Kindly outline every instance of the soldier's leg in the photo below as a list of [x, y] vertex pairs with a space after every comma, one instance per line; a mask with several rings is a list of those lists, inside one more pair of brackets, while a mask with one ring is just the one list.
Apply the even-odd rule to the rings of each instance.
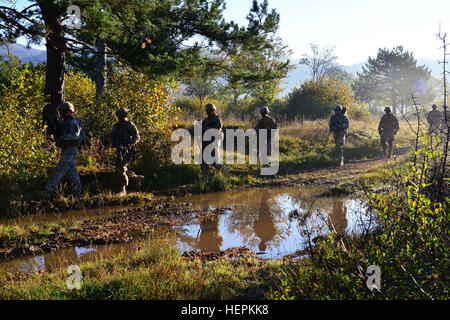
[[143, 179], [144, 181], [144, 176], [142, 175], [138, 175], [134, 172], [128, 169], [127, 168], [126, 174], [128, 178], [133, 179], [133, 181], [135, 181], [136, 186], [137, 190], [141, 190], [142, 184]]
[[382, 135], [381, 136], [381, 144], [383, 149], [383, 153], [384, 157], [387, 157], [387, 144], [386, 137]]
[[343, 165], [344, 155], [344, 151], [345, 135], [344, 133], [340, 133], [336, 135], [336, 146], [337, 154], [339, 158], [341, 165]]
[[45, 186], [45, 190], [50, 193], [55, 191], [56, 188], [61, 180], [67, 173], [74, 163], [76, 154], [76, 147], [74, 152], [73, 148], [68, 148], [61, 151], [60, 160], [57, 165], [54, 169], [51, 177]]
[[394, 137], [392, 136], [393, 137], [389, 137], [388, 142], [388, 157], [391, 158], [392, 158], [393, 154], [394, 146]]
[[74, 190], [75, 194], [80, 194], [82, 190], [82, 184], [78, 173], [76, 167], [75, 157], [77, 153], [77, 149], [74, 155], [72, 163], [67, 172], [67, 175], [70, 180], [74, 186]]
[[334, 156], [340, 155], [339, 154], [339, 147], [338, 149], [339, 141], [338, 143], [339, 137], [337, 133], [334, 133], [333, 137], [334, 136], [335, 147], [333, 153], [334, 151]]
[[129, 181], [127, 173], [127, 167], [125, 166], [120, 166], [117, 171], [119, 173], [120, 179], [120, 192], [126, 192], [126, 188], [128, 185]]

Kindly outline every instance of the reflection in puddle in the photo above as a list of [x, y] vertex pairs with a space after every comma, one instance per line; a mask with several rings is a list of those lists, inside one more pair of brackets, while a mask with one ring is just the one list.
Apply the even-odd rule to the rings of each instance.
[[[204, 222], [188, 225], [183, 227], [178, 238], [178, 246], [181, 251], [199, 250], [208, 251], [217, 251], [239, 246], [246, 246], [264, 258], [277, 258], [305, 248], [307, 242], [317, 237], [329, 233], [331, 229], [340, 234], [346, 234], [359, 233], [375, 223], [365, 215], [367, 208], [361, 200], [349, 200], [330, 198], [315, 198], [314, 196], [320, 194], [320, 190], [288, 189], [254, 189], [250, 190], [193, 196], [189, 201], [195, 206], [204, 209], [220, 207], [233, 207], [233, 211]], [[289, 215], [295, 209], [298, 213], [298, 219], [290, 219]]]
[[98, 251], [94, 248], [89, 248], [79, 247], [75, 247], [75, 251], [78, 257], [79, 257], [90, 252], [93, 252]]
[[[366, 204], [360, 200], [352, 200], [316, 197], [323, 191], [320, 189], [274, 189], [256, 189], [225, 192], [202, 195], [195, 195], [188, 199], [182, 198], [175, 200], [181, 202], [191, 202], [194, 207], [212, 211], [216, 208], [229, 207], [233, 210], [226, 210], [224, 214], [217, 216], [212, 215], [209, 219], [187, 225], [174, 227], [178, 231], [175, 242], [166, 240], [168, 246], [176, 245], [181, 252], [194, 250], [211, 251], [218, 251], [236, 247], [246, 246], [264, 258], [278, 258], [306, 248], [308, 242], [333, 230], [339, 234], [351, 234], [373, 229], [375, 222], [367, 212]], [[0, 264], [0, 268], [5, 267], [10, 270], [19, 270], [23, 272], [35, 272], [43, 269], [50, 270], [58, 266], [74, 264], [104, 256], [110, 256], [120, 253], [133, 253], [137, 246], [134, 241], [126, 244], [68, 248], [39, 256], [19, 258]], [[149, 241], [153, 241], [153, 236], [149, 236]]]

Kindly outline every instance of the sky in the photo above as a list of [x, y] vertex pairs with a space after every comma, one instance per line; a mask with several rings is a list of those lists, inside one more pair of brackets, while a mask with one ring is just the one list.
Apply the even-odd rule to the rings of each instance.
[[[269, 7], [276, 9], [280, 16], [280, 26], [278, 34], [293, 51], [293, 59], [299, 59], [303, 53], [309, 53], [309, 44], [313, 42], [322, 46], [326, 45], [335, 46], [335, 53], [340, 63], [344, 65], [356, 64], [367, 60], [369, 56], [375, 57], [379, 48], [392, 48], [401, 44], [407, 50], [413, 52], [415, 58], [440, 60], [442, 54], [440, 50], [441, 42], [436, 40], [435, 35], [439, 30], [440, 22], [442, 31], [450, 34], [450, 0], [444, 0], [305, 0], [269, 0]], [[226, 18], [235, 20], [239, 24], [246, 24], [245, 17], [250, 9], [252, 0], [227, 0]]]
[[[344, 65], [356, 64], [367, 60], [369, 56], [375, 57], [379, 48], [391, 48], [402, 44], [406, 50], [412, 51], [416, 59], [430, 59], [437, 60], [441, 58], [442, 54], [440, 50], [441, 42], [435, 39], [435, 35], [439, 30], [439, 24], [442, 24], [442, 31], [450, 34], [450, 0], [444, 0], [303, 0], [269, 0], [269, 7], [276, 9], [280, 16], [280, 26], [278, 34], [293, 51], [293, 59], [298, 59], [304, 54], [309, 52], [309, 44], [313, 42], [322, 46], [327, 45], [335, 47], [335, 53], [338, 58], [338, 62]], [[246, 18], [253, 0], [226, 0], [227, 6], [225, 17], [229, 20], [233, 20], [241, 25], [246, 25]], [[19, 7], [28, 1], [18, 0]]]

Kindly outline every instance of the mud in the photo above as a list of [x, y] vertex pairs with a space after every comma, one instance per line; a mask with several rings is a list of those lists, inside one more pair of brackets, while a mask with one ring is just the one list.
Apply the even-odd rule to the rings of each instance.
[[193, 209], [191, 203], [162, 203], [139, 208], [129, 209], [116, 211], [114, 216], [104, 218], [84, 220], [79, 226], [65, 229], [64, 223], [54, 227], [48, 235], [39, 234], [35, 231], [25, 228], [30, 234], [26, 246], [22, 245], [18, 245], [12, 241], [5, 241], [0, 244], [0, 260], [8, 260], [15, 257], [40, 254], [47, 252], [52, 252], [59, 249], [73, 247], [86, 247], [94, 245], [113, 244], [117, 244], [129, 242], [138, 235], [157, 227], [172, 226], [211, 219], [213, 217], [225, 213], [229, 208], [209, 210]]

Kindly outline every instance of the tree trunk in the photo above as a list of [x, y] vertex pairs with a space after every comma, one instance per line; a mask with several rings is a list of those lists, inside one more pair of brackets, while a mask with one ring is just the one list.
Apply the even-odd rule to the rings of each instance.
[[[106, 85], [107, 67], [107, 54], [105, 53], [103, 54], [97, 54], [96, 63], [96, 93], [97, 97], [101, 94], [104, 89]], [[98, 52], [106, 52], [106, 45], [104, 41], [100, 39], [98, 39], [96, 44], [96, 48]]]
[[46, 75], [44, 93], [49, 96], [48, 103], [43, 109], [43, 123], [49, 126], [48, 131], [51, 135], [53, 128], [56, 119], [57, 111], [57, 106], [64, 101], [64, 95], [65, 83], [64, 79], [65, 57], [66, 42], [63, 38], [64, 36], [56, 3], [44, 2], [39, 3], [47, 31], [46, 44], [47, 61], [46, 68]]

